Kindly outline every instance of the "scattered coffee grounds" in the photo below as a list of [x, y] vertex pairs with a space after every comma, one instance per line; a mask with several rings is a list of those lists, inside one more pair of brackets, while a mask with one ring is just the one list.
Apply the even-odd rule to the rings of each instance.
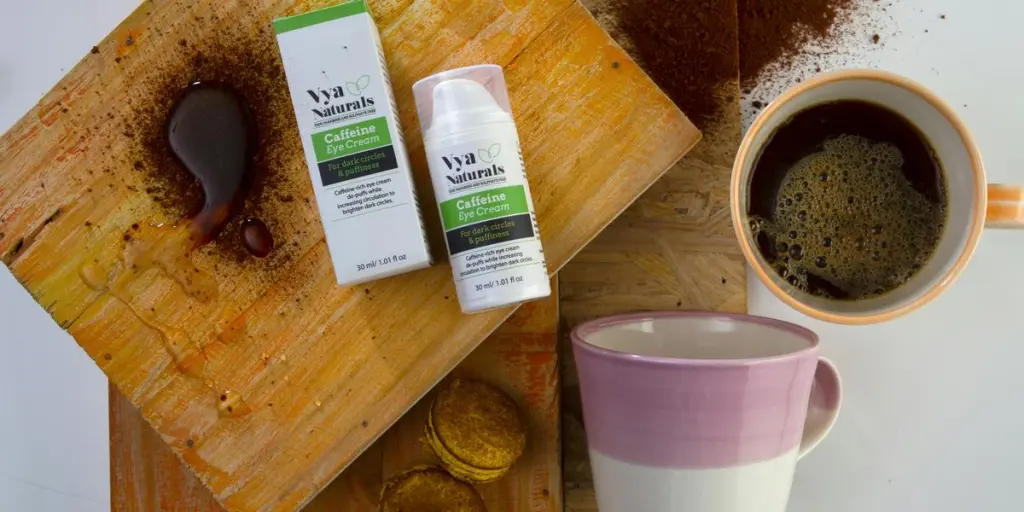
[[799, 51], [812, 42], [827, 43], [831, 36], [833, 27], [855, 8], [855, 0], [738, 0], [739, 25], [740, 73], [743, 89], [748, 90], [752, 88], [761, 74], [773, 63], [783, 63], [797, 55]]
[[[145, 191], [163, 211], [161, 217], [174, 223], [202, 212], [205, 202], [201, 184], [170, 151], [165, 130], [174, 104], [191, 85], [199, 82], [220, 84], [236, 93], [253, 117], [255, 129], [255, 149], [244, 197], [239, 198], [223, 228], [209, 246], [214, 253], [221, 253], [231, 261], [247, 259], [251, 253], [244, 245], [242, 225], [245, 218], [260, 218], [272, 232], [290, 222], [295, 206], [286, 206], [279, 198], [296, 196], [306, 191], [305, 174], [287, 171], [291, 155], [301, 154], [300, 141], [295, 131], [291, 102], [273, 33], [269, 28], [237, 27], [212, 13], [204, 20], [219, 27], [186, 41], [177, 39], [163, 46], [163, 59], [149, 59], [146, 67], [126, 67], [133, 89], [127, 98], [129, 108], [120, 130], [125, 139], [124, 164], [140, 174]], [[276, 251], [274, 263], [283, 263], [293, 251]]]
[[592, 0], [585, 3], [617, 40], [699, 129], [707, 130], [720, 115], [724, 106], [736, 99], [720, 86], [738, 78], [737, 22], [735, 5], [732, 1], [713, 0]]
[[235, 92], [221, 83], [198, 82], [188, 87], [172, 107], [166, 129], [170, 151], [202, 187], [205, 202], [200, 212], [192, 219], [193, 231], [198, 243], [204, 243], [216, 237], [247, 191], [252, 158], [256, 151], [254, 126], [251, 113]]

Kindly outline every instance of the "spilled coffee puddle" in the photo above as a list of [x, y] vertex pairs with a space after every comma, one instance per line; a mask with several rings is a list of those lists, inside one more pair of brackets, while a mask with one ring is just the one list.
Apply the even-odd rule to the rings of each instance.
[[[291, 156], [302, 152], [292, 118], [292, 108], [274, 38], [269, 29], [238, 28], [211, 15], [212, 25], [200, 41], [178, 40], [171, 50], [150, 53], [145, 64], [126, 66], [127, 82], [133, 87], [126, 97], [129, 107], [120, 122], [126, 150], [111, 164], [141, 174], [144, 191], [158, 207], [152, 218], [141, 218], [125, 232], [120, 256], [111, 261], [95, 261], [78, 269], [84, 284], [124, 305], [143, 325], [157, 333], [179, 372], [204, 384], [212, 393], [220, 416], [236, 417], [251, 411], [240, 394], [217, 385], [207, 366], [219, 350], [209, 350], [209, 343], [225, 343], [223, 338], [201, 344], [192, 333], [160, 322], [154, 309], [139, 308], [129, 290], [134, 283], [155, 272], [174, 281], [193, 302], [208, 303], [217, 298], [224, 268], [251, 267], [257, 272], [288, 264], [297, 255], [298, 243], [274, 247], [275, 230], [283, 229], [294, 214], [294, 198], [304, 185], [284, 171]], [[201, 250], [213, 268], [197, 268], [191, 257]], [[172, 223], [160, 223], [157, 219], [179, 219]]]
[[[197, 235], [198, 217], [184, 223], [167, 226], [163, 225], [149, 226], [133, 225], [131, 232], [124, 237], [125, 246], [120, 260], [113, 263], [109, 270], [97, 263], [87, 263], [80, 268], [79, 276], [90, 289], [108, 296], [127, 308], [138, 321], [158, 334], [165, 349], [175, 363], [175, 368], [184, 375], [201, 381], [214, 393], [226, 396], [230, 392], [221, 388], [207, 371], [208, 356], [205, 346], [198, 343], [185, 331], [165, 324], [158, 320], [153, 311], [145, 311], [134, 304], [128, 290], [131, 284], [151, 270], [157, 270], [174, 280], [191, 299], [205, 303], [215, 298], [218, 292], [217, 281], [209, 274], [194, 266], [188, 256], [198, 246], [201, 239]], [[251, 410], [236, 393], [230, 393], [234, 398], [233, 406], [217, 405], [220, 416], [238, 416]]]
[[[171, 153], [200, 185], [204, 199], [202, 208], [188, 223], [194, 245], [206, 243], [218, 235], [226, 222], [236, 210], [240, 199], [244, 198], [251, 180], [250, 170], [256, 150], [255, 124], [247, 107], [239, 96], [223, 83], [197, 82], [188, 87], [172, 107], [166, 130], [167, 142]], [[260, 257], [266, 256], [270, 251], [256, 251]], [[243, 243], [250, 253], [254, 252], [249, 245]]]
[[273, 35], [268, 28], [252, 34], [221, 24], [209, 34], [218, 41], [191, 43], [182, 39], [174, 49], [179, 53], [174, 63], [150, 76], [148, 94], [134, 94], [130, 117], [124, 120], [124, 134], [130, 138], [128, 157], [133, 168], [144, 175], [145, 191], [170, 218], [192, 218], [201, 244], [215, 255], [231, 262], [252, 264], [252, 255], [265, 255], [275, 262], [289, 251], [268, 251], [245, 243], [252, 236], [245, 220], [258, 219], [267, 235], [286, 222], [297, 191], [309, 188], [283, 171], [289, 163], [288, 157], [301, 153], [301, 146], [295, 133], [291, 102]]

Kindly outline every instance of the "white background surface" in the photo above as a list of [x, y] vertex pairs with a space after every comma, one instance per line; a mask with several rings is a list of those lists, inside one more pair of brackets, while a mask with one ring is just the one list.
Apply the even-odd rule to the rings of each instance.
[[[844, 379], [845, 400], [842, 413], [831, 436], [799, 464], [790, 505], [790, 512], [993, 512], [1024, 510], [1020, 496], [1024, 456], [1024, 399], [1021, 378], [1024, 366], [1024, 232], [986, 230], [971, 265], [949, 291], [913, 315], [882, 325], [863, 327], [834, 326], [811, 320], [781, 303], [749, 272], [749, 312], [789, 320], [815, 330], [823, 339], [823, 353], [837, 364]], [[928, 86], [953, 105], [973, 132], [981, 148], [990, 182], [1024, 183], [1024, 99], [1018, 91], [1024, 75], [1024, 33], [1015, 19], [1024, 13], [1024, 5], [996, 0], [903, 0], [888, 8], [896, 34], [883, 34], [883, 46], [864, 55], [859, 61], [903, 74]]]
[[[984, 235], [972, 264], [952, 289], [920, 312], [886, 325], [854, 328], [825, 325], [797, 314], [772, 297], [751, 275], [750, 312], [794, 321], [816, 330], [823, 337], [824, 351], [842, 370], [846, 394], [843, 413], [830, 438], [800, 464], [790, 508], [794, 512], [995, 512], [1020, 510], [1019, 493], [1024, 457], [1024, 399], [1020, 375], [1024, 374], [1024, 263], [1024, 233], [989, 231]], [[51, 322], [4, 268], [0, 267], [0, 437], [5, 442], [0, 462], [0, 512], [100, 511], [109, 509], [106, 379], [71, 339]], [[897, 0], [887, 13], [895, 19], [895, 34], [883, 33], [883, 45], [860, 59], [860, 65], [886, 68], [925, 83], [955, 106], [975, 133], [985, 158], [990, 181], [1024, 183], [1024, 98], [1018, 90], [1024, 77], [1024, 37], [1019, 24], [1024, 4], [994, 0]], [[132, 0], [15, 2], [3, 0], [4, 31], [0, 31], [0, 132], [5, 131], [138, 3]]]

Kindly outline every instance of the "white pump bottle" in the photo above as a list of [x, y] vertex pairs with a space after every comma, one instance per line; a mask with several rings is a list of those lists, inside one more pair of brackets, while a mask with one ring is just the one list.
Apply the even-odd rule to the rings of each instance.
[[464, 313], [473, 313], [549, 296], [551, 292], [543, 251], [518, 136], [501, 68], [495, 65], [481, 65], [447, 71], [422, 79], [413, 86], [434, 192], [438, 203], [460, 304]]

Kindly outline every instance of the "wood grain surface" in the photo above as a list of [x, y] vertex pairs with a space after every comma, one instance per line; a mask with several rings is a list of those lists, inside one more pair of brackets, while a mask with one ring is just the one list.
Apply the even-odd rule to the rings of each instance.
[[[154, 96], [155, 85], [224, 49], [220, 41], [249, 40], [253, 60], [276, 54], [269, 24], [273, 17], [336, 2], [203, 0], [198, 2], [146, 1], [91, 52], [0, 140], [0, 258], [27, 290], [79, 344], [227, 510], [294, 510], [304, 505], [513, 312], [509, 309], [468, 316], [460, 313], [447, 264], [358, 288], [336, 287], [293, 123], [275, 137], [280, 195], [266, 201], [276, 239], [286, 241], [268, 260], [237, 259], [207, 248], [190, 253], [184, 262], [217, 282], [217, 292], [201, 303], [158, 269], [147, 271], [115, 294], [98, 291], [88, 268], [120, 261], [135, 224], [147, 226], [178, 222], [146, 192], [148, 183], [131, 156], [133, 106]], [[550, 271], [556, 271], [697, 142], [698, 132], [578, 3], [567, 0], [535, 1], [459, 0], [441, 1], [373, 1], [422, 202], [433, 202], [409, 86], [418, 78], [446, 68], [491, 61], [505, 67]], [[436, 248], [440, 230], [435, 208], [424, 208], [430, 235]], [[280, 73], [265, 76], [277, 91], [286, 86]]]
[[[546, 512], [562, 510], [558, 362], [558, 294], [548, 299], [524, 305], [453, 371], [453, 375], [495, 383], [511, 394], [524, 409], [529, 423], [527, 450], [522, 457], [500, 481], [478, 486], [490, 512]], [[183, 463], [177, 458], [129, 401], [111, 386], [110, 400], [111, 464], [111, 508], [117, 512], [217, 512], [224, 510]], [[381, 483], [394, 473], [418, 464], [437, 463], [423, 443], [423, 428], [430, 399], [428, 395], [354, 462], [303, 510], [310, 511], [376, 512]], [[553, 290], [557, 290], [557, 280], [552, 281]]]
[[[568, 335], [572, 327], [585, 320], [616, 313], [646, 310], [706, 310], [746, 312], [745, 264], [733, 233], [729, 209], [729, 183], [732, 163], [741, 138], [739, 99], [738, 40], [734, 49], [737, 79], [721, 86], [718, 93], [724, 114], [704, 131], [703, 140], [577, 256], [560, 273], [563, 326], [562, 356], [563, 368], [563, 444], [566, 511], [589, 512], [597, 510], [586, 444], [578, 384]], [[614, 4], [620, 0], [584, 0], [584, 4], [596, 13], [601, 23], [628, 50], [630, 46], [628, 35], [617, 31]], [[722, 9], [726, 16], [736, 17], [736, 0], [701, 4], [706, 9]]]
[[[560, 437], [560, 392], [558, 350], [559, 309], [557, 293], [549, 299], [524, 305], [483, 344], [452, 372], [451, 376], [480, 380], [497, 385], [510, 394], [523, 409], [528, 422], [527, 448], [522, 457], [502, 479], [493, 483], [477, 485], [490, 511], [541, 512], [562, 510], [562, 483]], [[419, 402], [391, 429], [378, 442], [383, 450], [383, 471], [385, 479], [396, 473], [419, 464], [438, 464], [437, 460], [425, 443], [424, 427], [432, 400], [432, 393]], [[553, 291], [557, 289], [557, 282], [552, 281]]]

